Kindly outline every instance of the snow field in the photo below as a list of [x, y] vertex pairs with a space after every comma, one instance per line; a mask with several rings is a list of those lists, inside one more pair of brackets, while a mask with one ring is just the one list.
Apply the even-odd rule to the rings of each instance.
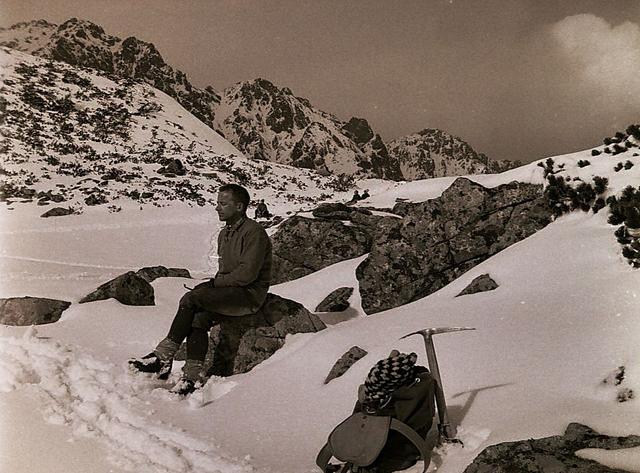
[[[487, 444], [560, 434], [569, 422], [580, 422], [609, 435], [639, 434], [640, 412], [636, 400], [618, 404], [617, 387], [601, 383], [617, 366], [627, 366], [623, 386], [640, 393], [638, 294], [640, 274], [625, 263], [604, 211], [597, 214], [576, 213], [563, 217], [531, 237], [502, 251], [431, 296], [398, 308], [370, 316], [363, 315], [356, 290], [348, 314], [320, 314], [330, 325], [322, 333], [293, 335], [274, 356], [247, 374], [210, 380], [198, 397], [178, 402], [162, 388], [172, 385], [126, 372], [126, 358], [145, 354], [165, 335], [188, 279], [166, 278], [155, 280], [156, 307], [129, 307], [112, 300], [70, 306], [58, 323], [31, 329], [0, 327], [0, 399], [19, 410], [25, 407], [15, 401], [15, 393], [28, 392], [26, 402], [44, 409], [47, 422], [58, 422], [67, 434], [109, 451], [110, 461], [129, 471], [153, 472], [264, 471], [291, 473], [315, 471], [314, 458], [330, 430], [351, 412], [358, 387], [373, 364], [394, 349], [418, 352], [420, 363], [427, 363], [420, 337], [398, 340], [409, 332], [435, 326], [472, 326], [478, 330], [434, 337], [451, 416], [466, 447], [447, 446], [435, 452], [429, 472], [460, 473]], [[74, 302], [98, 285], [127, 269], [159, 264], [188, 268], [199, 278], [212, 269], [206, 257], [219, 224], [212, 210], [177, 205], [162, 209], [125, 208], [121, 213], [105, 215], [97, 212], [42, 221], [34, 205], [21, 207], [20, 214], [2, 209], [1, 297], [26, 295], [56, 297]], [[362, 258], [339, 263], [301, 279], [273, 287], [272, 292], [295, 299], [311, 310], [334, 288], [356, 284], [354, 272]], [[436, 197], [448, 184], [446, 178], [416, 183], [364, 185], [380, 205], [389, 206], [399, 197], [414, 200]], [[334, 362], [354, 344], [370, 352], [344, 375], [325, 386], [323, 382]], [[586, 451], [582, 453], [610, 465], [625, 465], [631, 471], [640, 471], [637, 448], [616, 452]], [[508, 182], [517, 176], [541, 181], [542, 170], [534, 164], [499, 175], [472, 177], [485, 185]], [[488, 293], [455, 297], [473, 278], [488, 272], [501, 287]], [[636, 180], [639, 167], [634, 165], [624, 180], [611, 179], [613, 192]], [[582, 160], [587, 152], [553, 158], [558, 162]], [[98, 457], [99, 468], [109, 469], [108, 460]], [[279, 210], [296, 212], [300, 207], [282, 205]], [[87, 470], [73, 464], [67, 470], [76, 473]], [[575, 172], [601, 172], [587, 167]], [[36, 432], [51, 426], [33, 425]]]

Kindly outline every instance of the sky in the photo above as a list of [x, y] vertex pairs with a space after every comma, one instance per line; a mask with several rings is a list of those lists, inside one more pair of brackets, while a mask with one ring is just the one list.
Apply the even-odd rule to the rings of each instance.
[[0, 0], [0, 26], [41, 18], [58, 24], [72, 17], [94, 21], [114, 36], [135, 37], [155, 44], [167, 62], [184, 71], [196, 86], [212, 85], [218, 92], [240, 81], [265, 78], [346, 121], [353, 116], [365, 118], [386, 141], [429, 128], [440, 128], [465, 140], [492, 159], [511, 159], [525, 162], [591, 147], [632, 123], [640, 122], [640, 0], [418, 0], [414, 1], [374, 0], [225, 0], [128, 0]]

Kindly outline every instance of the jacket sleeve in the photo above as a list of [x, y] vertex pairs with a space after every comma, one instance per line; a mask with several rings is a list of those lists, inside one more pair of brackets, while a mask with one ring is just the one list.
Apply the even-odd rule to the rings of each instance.
[[238, 266], [230, 272], [224, 274], [218, 273], [214, 279], [214, 287], [239, 287], [248, 285], [256, 280], [263, 265], [266, 253], [269, 249], [270, 242], [267, 233], [258, 229], [247, 234], [243, 245], [243, 249]]

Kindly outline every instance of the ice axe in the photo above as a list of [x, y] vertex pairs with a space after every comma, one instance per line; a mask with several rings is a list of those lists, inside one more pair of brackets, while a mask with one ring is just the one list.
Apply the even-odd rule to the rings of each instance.
[[442, 327], [438, 328], [432, 328], [415, 331], [400, 338], [403, 339], [413, 335], [421, 335], [424, 340], [426, 352], [429, 368], [437, 385], [435, 395], [439, 419], [439, 433], [446, 441], [459, 442], [459, 440], [455, 439], [456, 433], [456, 427], [450, 423], [448, 416], [445, 397], [432, 336], [438, 334], [452, 332], [471, 330], [475, 330], [475, 328], [467, 327]]

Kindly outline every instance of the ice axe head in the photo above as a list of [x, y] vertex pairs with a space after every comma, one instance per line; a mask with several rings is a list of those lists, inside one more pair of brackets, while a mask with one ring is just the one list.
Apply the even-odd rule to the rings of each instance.
[[410, 333], [400, 338], [403, 339], [413, 335], [421, 335], [426, 338], [436, 334], [471, 330], [475, 330], [475, 328], [469, 327], [441, 327], [437, 328], [432, 328], [424, 329]]

